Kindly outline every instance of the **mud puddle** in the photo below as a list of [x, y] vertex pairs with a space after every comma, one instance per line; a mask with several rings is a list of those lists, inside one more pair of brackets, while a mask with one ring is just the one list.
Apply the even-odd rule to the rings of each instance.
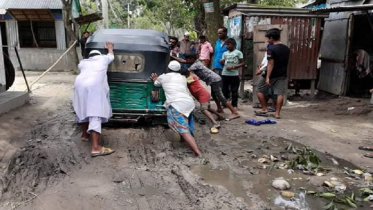
[[247, 193], [247, 189], [243, 187], [241, 182], [242, 182], [240, 177], [239, 177], [233, 172], [228, 169], [218, 168], [214, 169], [207, 165], [192, 165], [190, 168], [192, 173], [193, 173], [201, 177], [203, 181], [204, 181], [209, 184], [214, 185], [219, 185], [224, 187], [229, 191], [239, 200], [243, 201], [249, 205], [251, 207], [253, 203], [252, 200], [248, 197]]
[[[209, 184], [217, 186], [219, 185], [224, 187], [234, 195], [237, 199], [245, 202], [250, 206], [254, 206], [252, 199], [254, 195], [258, 196], [261, 200], [269, 202], [267, 209], [279, 209], [283, 207], [305, 210], [321, 209], [326, 204], [320, 200], [316, 200], [310, 197], [305, 195], [305, 191], [299, 189], [305, 186], [304, 183], [298, 182], [292, 182], [292, 188], [296, 194], [295, 198], [290, 200], [282, 197], [279, 191], [272, 189], [271, 182], [274, 177], [260, 174], [248, 177], [249, 176], [239, 175], [228, 169], [218, 168], [213, 168], [207, 165], [195, 165], [191, 166], [191, 172], [202, 178], [202, 180]], [[252, 182], [252, 186], [244, 188], [245, 182]]]
[[[357, 167], [350, 163], [333, 157], [329, 155], [315, 151], [321, 162], [321, 166], [331, 170], [320, 173], [319, 176], [306, 174], [301, 170], [291, 170], [290, 167], [280, 168], [278, 166], [287, 161], [281, 161], [274, 163], [261, 163], [257, 161], [263, 156], [274, 156], [279, 157], [288, 156], [290, 161], [296, 155], [285, 152], [285, 148], [290, 144], [302, 148], [305, 146], [285, 139], [275, 139], [259, 140], [254, 137], [235, 137], [222, 135], [209, 143], [210, 146], [222, 148], [219, 161], [210, 160], [211, 163], [206, 165], [201, 164], [190, 166], [191, 172], [200, 177], [206, 183], [216, 186], [220, 185], [224, 187], [229, 191], [239, 200], [243, 201], [252, 207], [255, 206], [254, 200], [261, 200], [267, 203], [265, 209], [293, 209], [306, 210], [323, 209], [323, 207], [332, 201], [329, 199], [325, 199], [311, 195], [305, 193], [309, 191], [321, 192], [333, 192], [333, 190], [324, 186], [324, 182], [332, 179], [345, 184], [347, 188], [344, 193], [340, 193], [336, 196], [349, 196], [353, 192], [359, 192], [362, 186], [366, 186], [362, 180], [348, 178], [345, 173], [346, 168], [357, 169]], [[282, 177], [291, 184], [291, 188], [288, 190], [296, 195], [290, 199], [282, 196], [280, 190], [277, 190], [272, 187], [272, 180]], [[364, 204], [359, 202], [359, 209], [368, 209], [371, 204], [368, 202]], [[350, 207], [343, 204], [336, 204], [337, 209], [350, 209]], [[231, 147], [226, 147], [226, 140], [235, 141]]]

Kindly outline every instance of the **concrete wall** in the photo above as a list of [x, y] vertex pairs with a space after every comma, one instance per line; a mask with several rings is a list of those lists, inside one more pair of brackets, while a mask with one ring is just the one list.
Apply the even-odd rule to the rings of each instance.
[[[25, 70], [45, 70], [52, 66], [54, 62], [56, 62], [59, 58], [66, 50], [61, 50], [45, 48], [20, 48], [19, 51], [20, 58], [23, 66]], [[71, 63], [68, 54], [51, 70], [58, 71], [68, 71], [72, 70]], [[10, 57], [15, 68], [19, 68], [19, 64], [14, 49], [9, 51]]]

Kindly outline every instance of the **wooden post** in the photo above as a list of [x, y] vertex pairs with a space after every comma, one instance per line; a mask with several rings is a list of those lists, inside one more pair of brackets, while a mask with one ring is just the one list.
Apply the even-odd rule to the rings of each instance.
[[311, 98], [315, 98], [316, 83], [316, 80], [311, 80]]

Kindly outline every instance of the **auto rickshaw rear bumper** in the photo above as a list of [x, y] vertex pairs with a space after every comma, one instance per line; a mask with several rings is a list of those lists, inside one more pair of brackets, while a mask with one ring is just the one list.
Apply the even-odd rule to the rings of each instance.
[[142, 121], [145, 122], [151, 122], [152, 124], [159, 125], [167, 124], [167, 116], [166, 112], [150, 113], [115, 113], [114, 111], [112, 118], [109, 119], [109, 123], [137, 123]]

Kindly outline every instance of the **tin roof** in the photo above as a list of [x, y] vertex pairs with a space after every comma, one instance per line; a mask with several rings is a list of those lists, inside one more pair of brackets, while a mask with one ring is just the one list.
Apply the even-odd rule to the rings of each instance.
[[0, 9], [62, 9], [63, 6], [61, 0], [0, 0]]
[[251, 4], [237, 3], [239, 4], [234, 4], [222, 10], [224, 15], [228, 15], [230, 10], [235, 10], [242, 13], [249, 15], [256, 16], [272, 16], [297, 17], [319, 17], [323, 18], [328, 16], [316, 14], [310, 14], [310, 10], [308, 9], [298, 8], [294, 8], [270, 6], [266, 6]]
[[354, 11], [366, 11], [373, 10], [373, 4], [364, 4], [366, 5], [362, 5], [346, 6], [332, 7], [321, 9], [312, 10], [311, 13], [324, 13], [337, 12]]

